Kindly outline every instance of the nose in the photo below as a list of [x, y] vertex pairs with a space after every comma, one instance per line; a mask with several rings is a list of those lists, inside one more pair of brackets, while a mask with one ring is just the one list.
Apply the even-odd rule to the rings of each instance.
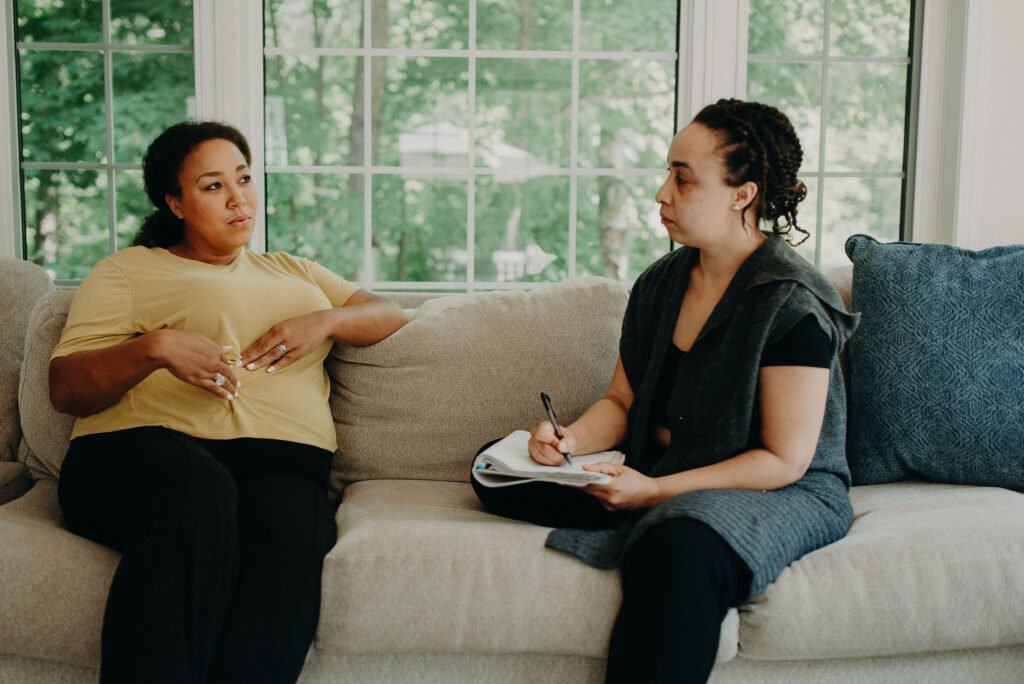
[[228, 203], [229, 207], [237, 207], [244, 206], [247, 202], [242, 188], [237, 185], [231, 185], [231, 192], [229, 196]]
[[671, 180], [671, 176], [662, 183], [655, 195], [655, 201], [660, 204], [667, 204], [671, 195], [667, 188], [668, 184]]

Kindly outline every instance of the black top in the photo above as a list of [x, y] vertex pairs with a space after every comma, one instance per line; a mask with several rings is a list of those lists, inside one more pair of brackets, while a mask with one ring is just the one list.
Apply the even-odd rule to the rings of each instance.
[[[832, 356], [830, 339], [813, 315], [809, 314], [804, 317], [787, 333], [776, 342], [766, 346], [761, 355], [760, 366], [806, 366], [822, 368], [830, 368]], [[656, 388], [653, 401], [658, 410], [661, 425], [669, 426], [669, 402], [677, 375], [677, 369], [680, 357], [687, 353], [672, 343], [666, 355]]]

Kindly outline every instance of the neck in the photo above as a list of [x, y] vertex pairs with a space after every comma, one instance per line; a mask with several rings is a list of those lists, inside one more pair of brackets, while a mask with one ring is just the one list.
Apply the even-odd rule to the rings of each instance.
[[701, 248], [699, 254], [699, 266], [702, 278], [707, 281], [713, 283], [728, 283], [750, 255], [760, 247], [767, 239], [765, 235], [758, 230], [750, 231], [744, 229], [742, 238]]
[[225, 266], [233, 263], [241, 252], [242, 248], [240, 247], [227, 252], [220, 252], [192, 245], [183, 240], [183, 241], [169, 248], [168, 251], [177, 256], [217, 266]]

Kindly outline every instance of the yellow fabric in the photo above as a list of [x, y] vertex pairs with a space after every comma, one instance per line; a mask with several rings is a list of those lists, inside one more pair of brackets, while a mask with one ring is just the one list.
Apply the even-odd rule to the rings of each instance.
[[[216, 266], [176, 256], [161, 248], [130, 247], [97, 263], [75, 294], [66, 325], [52, 357], [112, 346], [153, 330], [167, 328], [199, 332], [221, 345], [234, 346], [233, 358], [276, 323], [292, 317], [343, 305], [358, 287], [315, 263], [283, 253], [257, 254], [244, 250], [229, 266]], [[226, 439], [245, 437], [287, 440], [335, 451], [336, 435], [328, 403], [329, 381], [323, 363], [333, 344], [328, 340], [315, 350], [280, 371], [232, 369], [241, 383], [240, 396], [230, 402], [173, 376], [168, 370], [157, 370], [105, 411], [77, 420], [71, 437], [153, 425], [163, 426], [201, 438]]]

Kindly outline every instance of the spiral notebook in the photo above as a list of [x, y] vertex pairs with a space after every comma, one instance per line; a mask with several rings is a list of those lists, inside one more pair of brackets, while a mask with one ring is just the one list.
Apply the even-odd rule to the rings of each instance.
[[589, 484], [609, 483], [611, 477], [601, 473], [589, 472], [582, 469], [583, 465], [608, 462], [622, 465], [626, 457], [619, 451], [606, 451], [573, 457], [573, 465], [549, 466], [538, 464], [529, 456], [527, 445], [530, 433], [523, 430], [518, 430], [487, 448], [476, 457], [472, 471], [473, 477], [481, 484], [488, 487], [508, 486], [533, 481], [541, 481], [580, 487]]

